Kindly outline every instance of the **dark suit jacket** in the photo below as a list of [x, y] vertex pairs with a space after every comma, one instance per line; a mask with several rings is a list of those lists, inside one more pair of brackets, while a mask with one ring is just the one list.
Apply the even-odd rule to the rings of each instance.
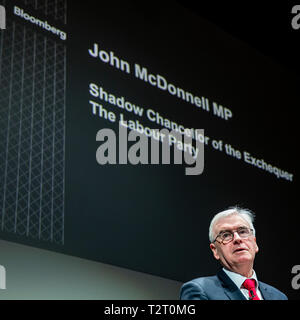
[[[245, 296], [223, 270], [222, 270], [215, 276], [197, 278], [186, 283], [182, 287], [180, 293], [180, 299], [183, 300], [246, 300]], [[262, 295], [264, 300], [287, 300], [287, 296], [280, 291], [273, 287], [264, 283], [259, 281], [258, 287]]]

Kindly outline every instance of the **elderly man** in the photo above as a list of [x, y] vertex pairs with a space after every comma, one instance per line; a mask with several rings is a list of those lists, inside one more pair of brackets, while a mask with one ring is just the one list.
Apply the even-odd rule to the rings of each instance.
[[183, 300], [273, 300], [287, 300], [287, 296], [275, 288], [262, 282], [258, 281], [253, 266], [255, 255], [258, 251], [255, 235], [255, 230], [253, 225], [254, 215], [251, 211], [234, 207], [214, 215], [209, 228], [209, 233], [210, 247], [215, 258], [220, 261], [223, 267], [221, 271], [215, 276], [197, 278], [186, 283], [181, 287], [180, 298]]

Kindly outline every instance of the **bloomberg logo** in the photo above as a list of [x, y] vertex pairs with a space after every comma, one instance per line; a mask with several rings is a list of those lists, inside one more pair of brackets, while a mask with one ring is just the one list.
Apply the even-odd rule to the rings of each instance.
[[0, 29], [6, 29], [6, 14], [5, 7], [1, 5], [0, 6]]

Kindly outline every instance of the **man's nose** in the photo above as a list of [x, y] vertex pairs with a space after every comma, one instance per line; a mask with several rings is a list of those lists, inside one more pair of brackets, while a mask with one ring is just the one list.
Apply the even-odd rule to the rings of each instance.
[[242, 240], [242, 239], [239, 235], [237, 231], [233, 232], [233, 242], [241, 242]]

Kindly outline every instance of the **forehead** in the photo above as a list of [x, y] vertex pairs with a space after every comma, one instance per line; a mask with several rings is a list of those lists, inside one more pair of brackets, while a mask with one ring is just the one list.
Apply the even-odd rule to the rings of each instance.
[[218, 233], [223, 230], [233, 230], [239, 227], [244, 226], [250, 227], [249, 223], [245, 220], [242, 216], [234, 214], [235, 215], [229, 215], [229, 216], [218, 219], [214, 225], [214, 229], [215, 233]]

